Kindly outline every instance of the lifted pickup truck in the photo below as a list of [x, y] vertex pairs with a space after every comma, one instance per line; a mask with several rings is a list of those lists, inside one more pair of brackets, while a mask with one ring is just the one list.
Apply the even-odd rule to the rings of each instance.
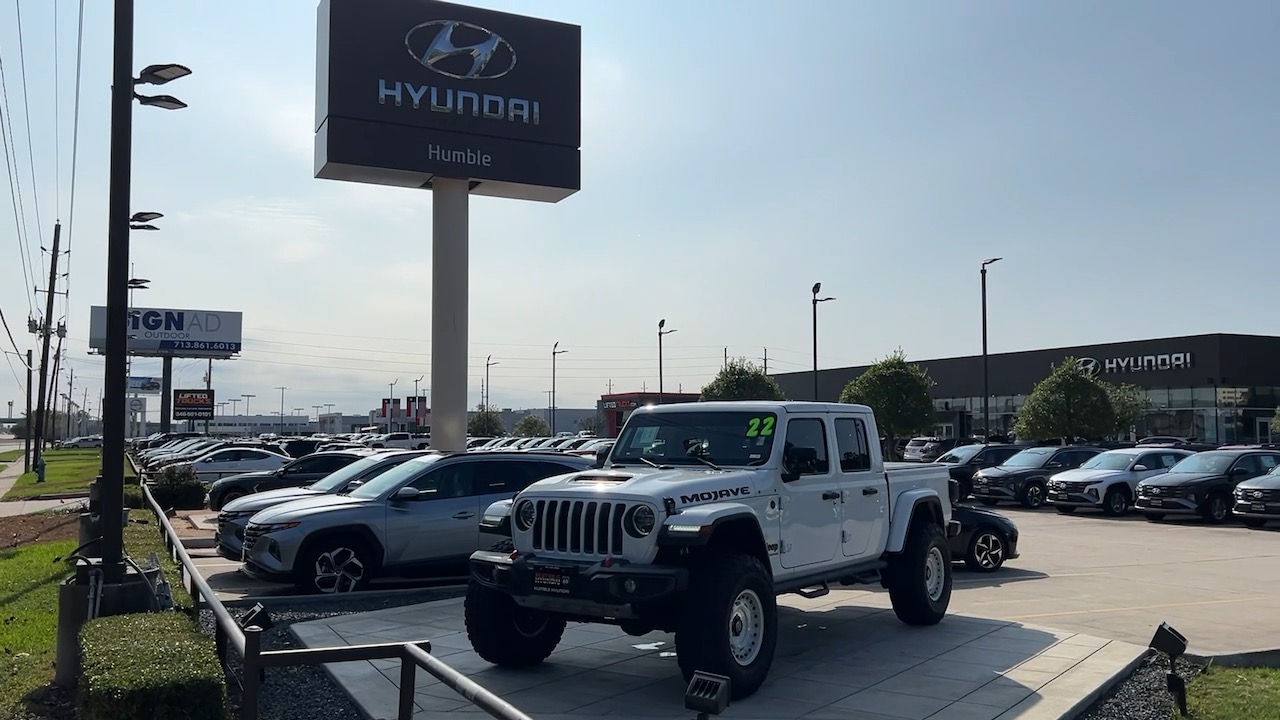
[[752, 695], [766, 679], [776, 649], [778, 593], [794, 593], [813, 598], [827, 593], [831, 584], [878, 583], [887, 588], [898, 619], [913, 625], [932, 625], [944, 618], [952, 591], [951, 558], [947, 540], [961, 529], [951, 516], [948, 470], [945, 466], [882, 463], [873, 411], [862, 405], [789, 402], [718, 402], [645, 407], [633, 413], [612, 449], [592, 469], [538, 481], [511, 499], [494, 503], [482, 514], [481, 529], [499, 540], [492, 550], [473, 553], [464, 620], [473, 649], [489, 662], [506, 667], [533, 666], [551, 655], [569, 621], [614, 624], [633, 636], [659, 630], [675, 633], [679, 665], [687, 681], [698, 670], [729, 676], [734, 699]]

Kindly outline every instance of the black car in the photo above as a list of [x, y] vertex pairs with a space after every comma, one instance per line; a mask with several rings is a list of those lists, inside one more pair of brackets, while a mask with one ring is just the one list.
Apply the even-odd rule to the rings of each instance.
[[1263, 527], [1269, 521], [1280, 521], [1280, 464], [1265, 475], [1247, 480], [1236, 486], [1233, 512], [1247, 527], [1258, 528]]
[[962, 500], [972, 494], [972, 478], [977, 471], [998, 466], [1024, 448], [1018, 446], [1003, 444], [991, 444], [985, 445], [975, 444], [956, 448], [940, 456], [935, 462], [953, 465], [949, 469], [950, 477], [959, 484], [959, 499]]
[[293, 458], [301, 458], [317, 451], [326, 441], [319, 439], [297, 438], [291, 438], [278, 441], [276, 444], [282, 453]]
[[1264, 475], [1280, 465], [1280, 451], [1250, 449], [1206, 451], [1190, 456], [1175, 465], [1166, 473], [1142, 480], [1137, 487], [1138, 496], [1135, 506], [1150, 521], [1159, 521], [1170, 515], [1198, 515], [1209, 522], [1222, 523], [1231, 518], [1234, 499], [1233, 494], [1237, 486], [1246, 480]]
[[1078, 467], [1092, 457], [1101, 452], [1101, 448], [1076, 446], [1041, 446], [1022, 449], [999, 466], [980, 470], [972, 476], [973, 494], [983, 505], [994, 506], [1002, 501], [1019, 503], [1027, 508], [1037, 508], [1045, 504], [1047, 480], [1051, 475]]
[[274, 470], [253, 472], [227, 476], [214, 481], [205, 499], [209, 509], [218, 510], [231, 501], [253, 493], [283, 488], [307, 486], [348, 465], [371, 454], [367, 451], [341, 451], [312, 454], [292, 461]]
[[1006, 561], [1017, 558], [1018, 529], [1010, 519], [995, 511], [963, 504], [952, 506], [953, 518], [961, 523], [961, 532], [955, 537], [948, 540], [953, 560], [963, 560], [968, 568], [977, 572], [993, 572], [1001, 568]]

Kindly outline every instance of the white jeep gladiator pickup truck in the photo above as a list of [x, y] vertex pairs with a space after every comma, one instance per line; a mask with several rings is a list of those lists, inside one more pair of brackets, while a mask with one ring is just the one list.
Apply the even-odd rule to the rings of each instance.
[[473, 553], [464, 622], [474, 651], [491, 663], [512, 668], [540, 663], [554, 651], [568, 622], [608, 623], [636, 636], [656, 630], [675, 633], [679, 666], [687, 682], [696, 670], [730, 677], [732, 698], [751, 696], [766, 679], [776, 649], [778, 593], [823, 596], [832, 584], [878, 583], [887, 588], [898, 619], [915, 626], [939, 623], [948, 607], [953, 582], [947, 538], [960, 532], [952, 516], [946, 466], [882, 463], [874, 414], [862, 405], [797, 402], [709, 402], [641, 408], [632, 414], [610, 452], [597, 458], [597, 468], [538, 481], [511, 499], [492, 504], [482, 516], [481, 530], [496, 536], [494, 549]]

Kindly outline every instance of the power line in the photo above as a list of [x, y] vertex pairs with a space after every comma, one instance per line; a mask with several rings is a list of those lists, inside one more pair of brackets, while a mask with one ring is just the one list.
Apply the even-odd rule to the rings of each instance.
[[[40, 214], [39, 191], [35, 170], [27, 82], [25, 71], [25, 54], [23, 29], [20, 10], [20, 0], [14, 0], [15, 9], [17, 16], [17, 33], [19, 48], [19, 60], [24, 112], [32, 187], [31, 193], [33, 198], [35, 216], [37, 227], [37, 241], [39, 244], [43, 225]], [[9, 129], [12, 131], [12, 121]]]
[[67, 277], [64, 312], [69, 317], [71, 310], [70, 294], [71, 290], [70, 278], [72, 263], [72, 250], [74, 238], [73, 230], [75, 213], [76, 185], [78, 161], [78, 150], [82, 68], [83, 64], [83, 35], [85, 0], [80, 0], [77, 27], [75, 87], [73, 110], [73, 129], [70, 191], [67, 230]]
[[5, 158], [6, 171], [9, 176], [11, 200], [15, 225], [15, 237], [19, 244], [24, 274], [24, 284], [28, 284], [27, 300], [30, 316], [34, 316], [33, 296], [37, 281], [30, 248], [30, 238], [26, 231], [24, 204], [21, 194], [21, 185], [16, 154], [16, 147], [12, 147], [12, 125], [8, 111], [9, 106], [3, 66], [3, 53], [0, 51], [0, 142], [3, 146]]
[[54, 21], [53, 26], [55, 83], [54, 84], [54, 106], [55, 174], [55, 219], [59, 218], [61, 213], [61, 196], [60, 131], [60, 78], [59, 27], [58, 2], [54, 0], [53, 7]]
[[[21, 358], [21, 352], [8, 325], [2, 309], [0, 307], [0, 325], [1, 323], [10, 341], [15, 353], [17, 353]], [[26, 366], [25, 360], [23, 361], [24, 368]]]

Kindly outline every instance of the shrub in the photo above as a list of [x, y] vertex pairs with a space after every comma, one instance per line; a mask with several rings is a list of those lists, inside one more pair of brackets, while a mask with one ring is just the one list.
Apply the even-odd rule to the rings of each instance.
[[189, 510], [196, 510], [204, 507], [205, 488], [191, 468], [166, 467], [153, 482], [150, 489], [158, 504], [164, 509]]
[[80, 636], [82, 662], [77, 701], [78, 719], [83, 720], [121, 720], [137, 718], [164, 718], [168, 720], [222, 720], [227, 717], [225, 680], [211, 640], [201, 634], [187, 615], [174, 612], [132, 614], [100, 618], [85, 623]]
[[134, 509], [139, 509], [147, 507], [140, 486], [134, 485], [126, 485], [124, 488], [124, 507]]

